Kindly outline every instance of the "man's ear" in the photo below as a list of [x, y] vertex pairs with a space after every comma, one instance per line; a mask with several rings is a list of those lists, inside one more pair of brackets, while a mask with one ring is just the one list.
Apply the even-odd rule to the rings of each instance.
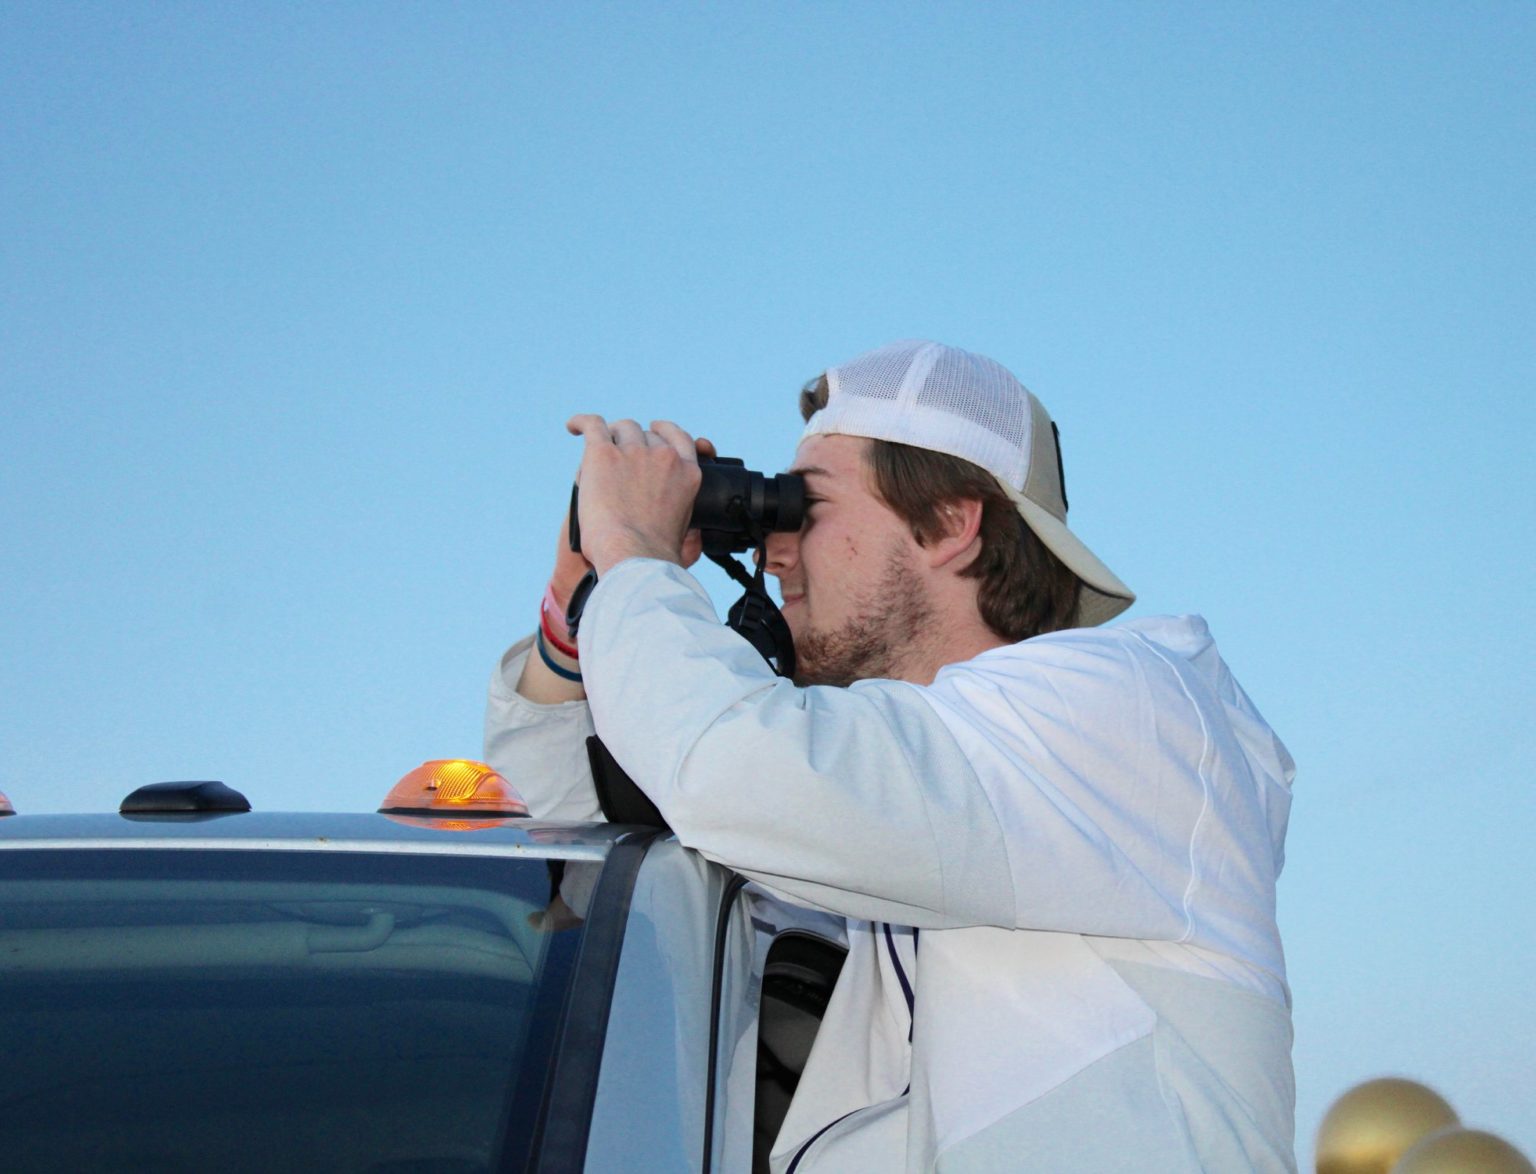
[[980, 553], [979, 533], [983, 516], [983, 504], [980, 500], [962, 498], [943, 503], [938, 510], [938, 518], [941, 529], [938, 536], [923, 548], [929, 566], [936, 569], [954, 564], [953, 570], [962, 570]]

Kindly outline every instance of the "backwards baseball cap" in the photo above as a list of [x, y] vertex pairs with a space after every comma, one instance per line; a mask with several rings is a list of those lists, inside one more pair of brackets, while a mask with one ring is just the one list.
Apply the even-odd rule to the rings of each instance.
[[1084, 584], [1075, 622], [1086, 627], [1103, 623], [1124, 611], [1135, 599], [1134, 593], [1070, 531], [1066, 523], [1067, 506], [1057, 430], [1041, 403], [1006, 368], [987, 357], [931, 341], [905, 340], [889, 344], [826, 371], [828, 404], [810, 417], [802, 435], [841, 434], [895, 442], [957, 456], [991, 473], [1018, 509], [1027, 526]]

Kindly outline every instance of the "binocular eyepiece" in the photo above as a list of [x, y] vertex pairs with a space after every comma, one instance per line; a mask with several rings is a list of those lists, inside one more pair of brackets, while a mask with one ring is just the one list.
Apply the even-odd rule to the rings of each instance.
[[[741, 459], [725, 458], [699, 461], [702, 478], [689, 526], [702, 531], [704, 554], [713, 557], [744, 552], [760, 545], [770, 532], [797, 532], [803, 524], [805, 509], [804, 479], [796, 474], [769, 475], [746, 469]], [[578, 487], [573, 487], [570, 514], [570, 547], [579, 552]]]

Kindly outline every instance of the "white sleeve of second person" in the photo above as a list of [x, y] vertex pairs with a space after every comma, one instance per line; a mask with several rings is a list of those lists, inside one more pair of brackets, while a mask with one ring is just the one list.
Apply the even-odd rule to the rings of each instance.
[[1017, 902], [1002, 828], [974, 771], [940, 717], [915, 687], [895, 681], [866, 681], [848, 688], [798, 687], [776, 676], [746, 640], [721, 625], [703, 588], [683, 568], [659, 560], [631, 559], [605, 573], [587, 604], [579, 636], [585, 682], [595, 723], [610, 752], [659, 808], [683, 843], [799, 902], [847, 916], [928, 928], [1016, 924]]
[[536, 703], [517, 693], [516, 687], [534, 642], [531, 636], [512, 646], [502, 657], [491, 677], [485, 719], [484, 760], [504, 776], [529, 804], [530, 814], [536, 818], [587, 821], [602, 820], [587, 756], [586, 738], [594, 732], [588, 705], [582, 701], [547, 704]]

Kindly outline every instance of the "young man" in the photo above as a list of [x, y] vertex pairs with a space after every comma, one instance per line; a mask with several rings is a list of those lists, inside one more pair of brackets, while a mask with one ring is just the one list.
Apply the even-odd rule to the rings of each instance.
[[774, 535], [765, 550], [801, 660], [796, 682], [775, 678], [756, 652], [718, 622], [705, 592], [688, 573], [687, 523], [699, 481], [694, 440], [676, 426], [580, 416], [582, 551], [600, 575], [574, 645], [556, 617], [583, 563], [562, 553], [535, 641], [513, 648], [492, 680], [486, 758], [517, 778], [545, 780], [536, 815], [596, 818], [581, 739], [593, 726], [685, 843], [794, 900], [849, 917], [850, 954], [774, 1152], [775, 1170], [1293, 1171], [1289, 998], [1273, 905], [1294, 772], [1287, 753], [1230, 675], [1199, 618], [1156, 618], [1097, 628], [1131, 603], [1132, 594], [1068, 529], [1056, 432], [1040, 403], [995, 361], [935, 343], [895, 343], [831, 369], [802, 395], [809, 418], [793, 469], [807, 479], [808, 516], [799, 534]]

